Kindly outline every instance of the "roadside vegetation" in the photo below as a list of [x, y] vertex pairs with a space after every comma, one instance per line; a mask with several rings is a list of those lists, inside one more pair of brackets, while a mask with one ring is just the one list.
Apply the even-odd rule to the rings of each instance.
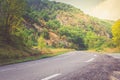
[[68, 51], [75, 50], [87, 50], [104, 51], [116, 49], [116, 50], [111, 52], [120, 52], [120, 40], [119, 35], [120, 29], [119, 31], [120, 25], [120, 21], [118, 20], [114, 25], [114, 21], [107, 20], [103, 20], [84, 14], [81, 10], [74, 7], [73, 6], [58, 2], [46, 0], [0, 0], [0, 64], [9, 63], [20, 62], [22, 61], [33, 60], [45, 57], [57, 55]]
[[117, 20], [112, 27], [112, 29], [113, 39], [112, 37], [114, 44], [115, 42], [116, 47], [120, 49], [120, 20]]
[[[26, 52], [25, 54], [25, 52], [22, 54], [21, 54], [22, 50], [20, 53], [20, 50], [15, 51], [17, 50], [13, 51], [11, 48], [12, 52], [8, 51], [6, 51], [3, 49], [0, 50], [1, 52], [1, 50], [5, 51], [0, 53], [2, 54], [3, 52], [4, 56], [5, 57], [1, 56], [3, 57], [0, 57], [0, 66], [3, 65], [11, 64], [24, 62], [29, 61], [37, 60], [45, 58], [49, 58], [48, 57], [50, 58], [51, 57], [60, 55], [71, 51], [76, 51], [73, 49], [64, 49], [62, 48], [54, 49], [53, 48], [48, 50], [51, 52], [47, 52], [43, 53], [39, 51], [38, 53], [41, 53], [38, 55], [39, 54], [34, 55], [36, 54], [32, 55], [28, 55], [28, 53]], [[24, 55], [27, 54], [27, 56], [24, 56], [23, 58], [23, 54]], [[18, 54], [14, 54], [17, 52], [18, 52]], [[18, 55], [22, 55], [22, 56], [21, 57]], [[15, 57], [18, 56], [20, 57]], [[33, 53], [32, 51], [31, 53]], [[5, 54], [6, 53], [8, 54]]]

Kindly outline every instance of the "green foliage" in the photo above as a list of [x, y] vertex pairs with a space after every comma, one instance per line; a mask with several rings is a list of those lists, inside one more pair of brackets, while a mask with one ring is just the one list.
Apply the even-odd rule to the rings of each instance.
[[86, 27], [87, 29], [85, 30], [90, 31], [94, 31], [93, 25], [91, 24], [87, 24]]
[[77, 27], [67, 26], [66, 27], [62, 27], [59, 29], [59, 33], [61, 36], [65, 36], [63, 35], [67, 36], [68, 41], [73, 43], [77, 45], [76, 46], [80, 49], [80, 48], [84, 48], [85, 47], [84, 44], [83, 38], [84, 34], [83, 36], [84, 32], [80, 29], [82, 28]]
[[[38, 12], [35, 11], [29, 8], [28, 7], [26, 14], [28, 20], [29, 18], [32, 19], [31, 22], [33, 19], [34, 22], [39, 23], [38, 16]], [[29, 21], [30, 23], [30, 20]]]
[[107, 37], [97, 36], [94, 32], [88, 31], [85, 36], [84, 39], [85, 44], [88, 49], [102, 49], [102, 47], [106, 42], [107, 39], [105, 38]]
[[22, 19], [21, 19], [25, 12], [25, 6], [26, 8], [25, 1], [26, 0], [3, 0], [5, 1], [1, 0], [0, 1], [0, 11], [1, 9], [0, 14], [0, 18], [1, 16], [0, 21], [0, 26], [2, 26], [10, 29], [11, 31], [12, 29], [12, 27], [18, 26], [20, 22]]
[[61, 25], [60, 25], [59, 21], [55, 20], [49, 20], [46, 24], [49, 29], [56, 30], [59, 28], [60, 28]]
[[[32, 7], [32, 9], [40, 11], [45, 9], [50, 10], [51, 10], [50, 13], [54, 11], [60, 10], [67, 11], [76, 11], [76, 8], [70, 5], [58, 2], [46, 0], [27, 0], [29, 5], [33, 6]], [[78, 9], [77, 9], [78, 11], [80, 10]]]
[[86, 47], [90, 48], [94, 48], [95, 42], [96, 44], [97, 35], [93, 32], [89, 31], [91, 32], [87, 32], [85, 38], [84, 39], [86, 46]]
[[113, 40], [116, 45], [116, 46], [120, 47], [120, 20], [116, 21], [112, 27]]
[[[5, 1], [0, 0], [1, 3], [0, 8], [1, 12], [0, 13], [1, 18], [0, 19], [0, 27], [4, 27], [6, 30], [3, 32], [5, 33], [9, 36], [8, 34], [10, 33], [10, 38], [11, 36], [18, 37], [11, 40], [19, 45], [21, 43], [28, 47], [31, 47], [38, 44], [39, 45], [40, 45], [39, 42], [41, 41], [45, 41], [40, 37], [39, 37], [42, 33], [43, 34], [45, 35], [43, 37], [48, 40], [50, 39], [49, 32], [50, 31], [51, 31], [55, 32], [58, 36], [63, 37], [61, 36], [66, 36], [66, 39], [63, 41], [60, 40], [58, 45], [56, 43], [55, 46], [60, 46], [61, 47], [65, 46], [65, 42], [70, 43], [69, 47], [77, 48], [77, 49], [96, 48], [102, 46], [103, 44], [106, 40], [107, 39], [99, 36], [106, 36], [107, 33], [111, 34], [110, 33], [110, 27], [107, 27], [111, 25], [112, 24], [108, 21], [100, 20], [96, 18], [91, 17], [86, 15], [81, 11], [73, 6], [58, 2], [46, 0], [12, 0], [13, 1], [7, 0], [3, 0]], [[73, 22], [74, 23], [75, 21], [75, 24], [71, 24], [71, 20], [69, 24], [69, 19], [72, 19], [70, 18], [75, 18]], [[60, 20], [59, 18], [60, 14], [59, 16], [60, 13], [62, 17], [62, 12], [64, 16], [65, 15], [63, 18], [64, 20]], [[79, 16], [87, 18], [87, 20], [85, 19], [78, 19]], [[35, 22], [38, 26], [37, 28], [33, 25]], [[31, 27], [34, 27], [35, 29], [34, 31]], [[41, 40], [37, 43], [37, 42], [40, 38]], [[27, 5], [27, 11], [26, 8], [26, 3]], [[80, 14], [82, 15], [78, 15], [78, 13]], [[68, 22], [66, 21], [65, 20], [68, 20]], [[63, 23], [67, 23], [68, 24], [65, 24]], [[29, 20], [26, 19], [31, 19]], [[42, 22], [43, 20], [43, 24]], [[62, 26], [61, 24], [62, 22]]]
[[50, 39], [49, 34], [49, 33], [48, 29], [44, 28], [43, 29], [42, 35], [43, 33], [44, 35], [45, 40], [46, 39]]
[[[41, 55], [39, 53], [50, 53], [50, 51], [47, 47], [49, 46], [53, 48], [64, 48], [85, 49], [96, 49], [97, 51], [101, 50], [105, 47], [115, 47], [115, 45], [119, 46], [120, 48], [120, 35], [119, 37], [120, 31], [120, 20], [119, 20], [113, 25], [112, 30], [112, 34], [111, 33], [111, 25], [114, 21], [101, 20], [97, 18], [91, 17], [87, 15], [86, 15], [80, 10], [74, 7], [73, 6], [58, 2], [46, 0], [0, 0], [0, 46], [2, 46], [2, 48], [0, 48], [0, 61], [5, 59], [9, 60], [10, 59], [16, 59], [39, 55]], [[38, 52], [31, 50], [32, 46], [37, 46], [38, 49], [39, 47], [41, 52]], [[113, 43], [110, 39], [113, 33], [113, 40], [115, 44], [113, 44]], [[47, 40], [48, 44], [47, 46], [46, 42]], [[51, 33], [53, 34], [51, 36], [50, 32]]]
[[[89, 16], [90, 15], [85, 15], [82, 11], [74, 7], [73, 6], [58, 2], [46, 0], [27, 0], [28, 4], [31, 9], [30, 13], [28, 13], [31, 18], [39, 24], [40, 28], [40, 34], [44, 34], [44, 36], [43, 37], [48, 40], [52, 39], [51, 38], [49, 35], [49, 32], [52, 32], [56, 34], [61, 40], [57, 41], [56, 44], [52, 44], [53, 46], [66, 47], [66, 43], [67, 45], [67, 47], [79, 49], [85, 49], [98, 48], [98, 49], [104, 46], [105, 42], [107, 46], [106, 40], [107, 41], [111, 36], [111, 27], [110, 27], [113, 22], [114, 21], [101, 20], [97, 18]], [[63, 39], [61, 38], [61, 37], [65, 36], [67, 38]], [[39, 37], [39, 35], [37, 35], [35, 36]]]
[[37, 13], [37, 14], [39, 18], [44, 20], [47, 21], [50, 19], [49, 14], [49, 12], [45, 10], [43, 10]]
[[105, 43], [104, 41], [103, 47], [108, 48], [115, 48], [116, 46], [112, 39], [107, 39]]
[[42, 35], [38, 38], [38, 49], [39, 47], [42, 51], [45, 47], [46, 49], [46, 44], [45, 40]]
[[25, 0], [3, 0], [5, 1], [1, 0], [0, 1], [0, 29], [1, 27], [0, 32], [3, 34], [0, 34], [0, 36], [3, 36], [4, 40], [3, 42], [9, 45], [13, 45], [14, 42], [12, 38], [13, 35], [12, 34], [15, 29], [22, 24], [23, 18], [21, 17], [25, 14], [26, 4]]
[[[36, 41], [35, 37], [34, 33], [35, 34], [34, 30], [25, 28], [26, 27], [22, 26], [20, 28], [19, 26], [13, 34], [17, 36], [18, 38], [19, 36], [22, 41], [22, 43], [28, 47], [30, 47], [34, 46], [37, 41]], [[19, 41], [18, 39], [17, 41]], [[20, 45], [20, 42], [19, 43]]]
[[99, 22], [100, 25], [104, 26], [104, 27], [106, 31], [106, 32], [110, 34], [110, 38], [112, 36], [111, 27], [112, 25], [111, 24], [115, 23], [113, 21], [101, 20]]

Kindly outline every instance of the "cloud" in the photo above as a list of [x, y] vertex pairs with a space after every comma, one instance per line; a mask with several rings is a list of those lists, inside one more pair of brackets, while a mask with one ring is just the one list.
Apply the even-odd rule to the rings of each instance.
[[120, 18], [120, 0], [105, 0], [99, 4], [94, 8], [92, 10], [90, 14], [97, 17], [101, 18], [106, 19], [116, 20]]

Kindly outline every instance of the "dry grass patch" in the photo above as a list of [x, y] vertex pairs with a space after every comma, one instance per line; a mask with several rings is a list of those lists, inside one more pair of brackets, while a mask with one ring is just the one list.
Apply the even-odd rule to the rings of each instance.
[[50, 49], [53, 54], [60, 53], [69, 52], [70, 51], [74, 51], [74, 49], [66, 49], [62, 48], [59, 48], [55, 49]]
[[118, 48], [106, 48], [105, 47], [104, 52], [113, 53], [119, 53], [120, 51], [120, 49]]

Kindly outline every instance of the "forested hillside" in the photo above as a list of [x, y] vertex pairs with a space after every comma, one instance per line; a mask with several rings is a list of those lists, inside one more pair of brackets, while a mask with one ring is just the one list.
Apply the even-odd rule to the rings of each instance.
[[85, 50], [92, 49], [101, 50], [106, 47], [111, 46], [113, 46], [111, 39], [112, 35], [111, 31], [111, 27], [113, 23], [113, 21], [105, 20], [103, 20], [84, 14], [84, 12], [70, 5], [58, 2], [45, 0], [0, 0], [0, 59], [7, 59], [9, 62], [9, 59], [14, 59], [23, 58], [31, 56], [36, 56], [41, 54], [44, 48], [47, 53], [51, 53], [50, 52], [49, 48], [65, 48], [81, 50]]
[[[85, 14], [81, 10], [74, 7], [73, 6], [62, 3], [52, 1], [44, 0], [28, 0], [28, 5], [30, 6], [31, 10], [25, 17], [26, 20], [29, 24], [30, 19], [32, 23], [30, 23], [36, 29], [38, 33], [42, 34], [46, 41], [48, 46], [57, 47], [73, 48], [78, 49], [82, 49], [97, 48], [102, 46], [108, 41], [111, 36], [111, 26], [113, 22], [112, 21], [102, 20], [99, 19]], [[29, 20], [28, 18], [29, 16]]]

